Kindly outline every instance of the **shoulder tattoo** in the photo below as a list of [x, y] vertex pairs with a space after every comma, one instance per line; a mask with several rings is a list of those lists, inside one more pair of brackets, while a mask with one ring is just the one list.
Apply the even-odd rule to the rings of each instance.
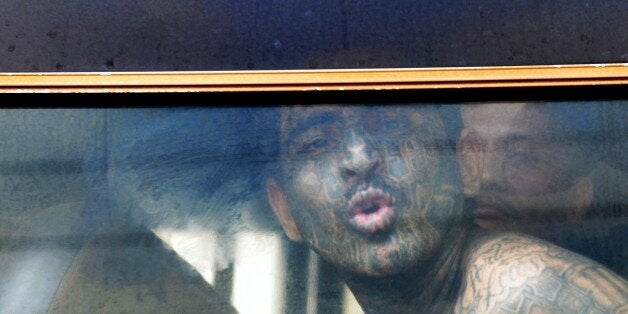
[[476, 246], [476, 252], [470, 252], [461, 290], [461, 295], [456, 306], [456, 312], [465, 313], [628, 313], [628, 283], [620, 277], [598, 264], [586, 258], [543, 241], [514, 234], [508, 234], [495, 237]]

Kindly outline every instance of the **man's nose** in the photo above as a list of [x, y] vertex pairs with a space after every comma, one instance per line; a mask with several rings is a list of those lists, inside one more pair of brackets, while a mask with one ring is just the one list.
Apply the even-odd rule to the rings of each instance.
[[481, 176], [481, 185], [492, 184], [497, 184], [501, 183], [504, 177], [503, 169], [504, 155], [501, 151], [493, 149], [489, 149], [484, 152], [483, 168]]
[[373, 145], [369, 144], [356, 130], [350, 130], [347, 135], [346, 146], [347, 154], [342, 162], [343, 170], [343, 175], [347, 177], [366, 177], [372, 173], [379, 163], [379, 154], [374, 149]]

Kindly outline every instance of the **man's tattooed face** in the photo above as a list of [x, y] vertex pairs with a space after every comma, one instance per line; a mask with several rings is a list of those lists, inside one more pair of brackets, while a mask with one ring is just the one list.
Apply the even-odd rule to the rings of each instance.
[[281, 185], [286, 195], [288, 204], [300, 233], [318, 253], [331, 262], [353, 272], [376, 276], [394, 274], [408, 269], [433, 256], [449, 232], [459, 225], [462, 215], [461, 200], [451, 148], [446, 139], [444, 127], [437, 113], [430, 107], [312, 107], [287, 108], [282, 115], [282, 140], [283, 144]]

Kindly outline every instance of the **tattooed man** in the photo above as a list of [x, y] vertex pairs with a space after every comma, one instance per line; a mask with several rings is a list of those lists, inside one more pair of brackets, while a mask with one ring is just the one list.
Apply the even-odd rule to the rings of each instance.
[[483, 233], [472, 228], [462, 212], [462, 194], [457, 181], [454, 153], [446, 138], [444, 126], [436, 109], [429, 107], [399, 107], [369, 108], [330, 106], [314, 107], [286, 108], [282, 110], [281, 129], [282, 150], [280, 166], [274, 178], [267, 180], [269, 202], [288, 237], [295, 241], [305, 241], [322, 257], [339, 268], [350, 288], [365, 311], [393, 313], [404, 312], [434, 313], [451, 312], [469, 313], [522, 312], [627, 312], [628, 284], [609, 271], [591, 261], [542, 241], [518, 235], [502, 233]]

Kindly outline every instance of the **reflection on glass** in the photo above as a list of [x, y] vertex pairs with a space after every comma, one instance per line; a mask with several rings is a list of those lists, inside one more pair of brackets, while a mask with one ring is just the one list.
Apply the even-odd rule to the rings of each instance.
[[241, 313], [282, 313], [282, 301], [284, 296], [282, 284], [283, 280], [282, 271], [285, 267], [283, 262], [279, 235], [275, 233], [243, 232], [236, 235], [235, 252], [235, 261], [233, 283], [233, 304]]
[[491, 103], [455, 105], [293, 106], [274, 108], [156, 109], [122, 110], [0, 110], [0, 133], [5, 140], [0, 151], [0, 277], [0, 312], [121, 312], [304, 313], [423, 312], [621, 312], [627, 309], [626, 259], [627, 141], [625, 101], [564, 103]]
[[208, 230], [200, 228], [193, 228], [182, 230], [171, 228], [157, 228], [152, 230], [162, 241], [173, 249], [180, 257], [191, 265], [202, 276], [205, 281], [211, 285], [215, 284], [216, 248], [216, 237], [213, 230]]
[[317, 295], [319, 288], [318, 284], [319, 272], [319, 257], [311, 252], [308, 256], [308, 261], [307, 268], [308, 266], [307, 281], [307, 289], [306, 308], [307, 314], [314, 314], [318, 312], [317, 305]]
[[343, 295], [342, 299], [343, 309], [342, 313], [345, 314], [357, 314], [364, 313], [361, 308], [359, 304], [348, 287], [345, 285], [343, 285]]

